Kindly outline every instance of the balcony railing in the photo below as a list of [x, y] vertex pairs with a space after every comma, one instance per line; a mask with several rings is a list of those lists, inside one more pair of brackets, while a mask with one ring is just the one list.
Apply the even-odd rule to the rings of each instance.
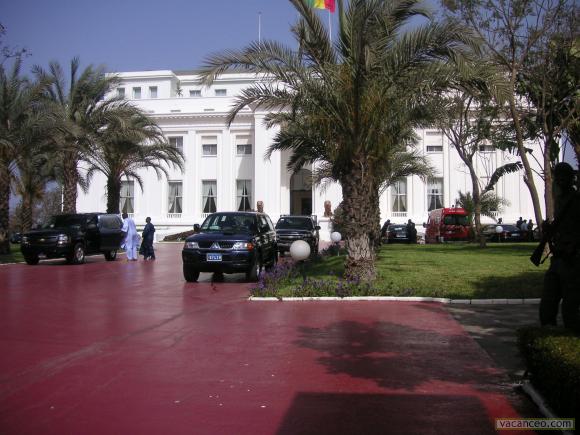
[[180, 213], [167, 213], [167, 218], [170, 219], [180, 219], [182, 214]]
[[407, 212], [392, 212], [391, 214], [393, 218], [398, 218], [407, 217]]
[[202, 213], [201, 215], [202, 219], [208, 218], [207, 217], [211, 214], [213, 213]]

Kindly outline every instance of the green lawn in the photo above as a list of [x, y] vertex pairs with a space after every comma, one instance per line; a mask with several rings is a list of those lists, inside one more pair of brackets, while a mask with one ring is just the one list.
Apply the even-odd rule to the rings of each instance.
[[0, 264], [9, 263], [23, 262], [25, 260], [24, 259], [20, 250], [20, 245], [18, 244], [11, 244], [11, 254], [7, 255], [0, 255]]
[[[404, 296], [424, 296], [460, 299], [485, 298], [535, 298], [540, 297], [544, 274], [549, 262], [536, 269], [528, 259], [536, 245], [534, 243], [502, 244], [490, 243], [486, 249], [482, 249], [472, 244], [462, 243], [456, 244], [422, 245], [383, 245], [377, 260], [378, 279], [371, 289], [353, 290], [353, 294]], [[278, 296], [321, 295], [335, 296], [339, 280], [337, 276], [342, 276], [344, 255], [339, 257], [324, 257], [319, 261], [314, 262], [307, 267], [307, 276], [313, 285], [303, 286], [301, 278], [281, 281], [278, 290]], [[357, 287], [350, 284], [350, 289]], [[328, 283], [323, 285], [322, 280]]]

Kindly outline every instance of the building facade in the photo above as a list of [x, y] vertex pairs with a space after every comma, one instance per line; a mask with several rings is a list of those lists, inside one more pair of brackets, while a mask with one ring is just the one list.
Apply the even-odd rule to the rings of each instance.
[[[148, 71], [119, 73], [120, 84], [113, 92], [141, 108], [155, 120], [171, 144], [182, 149], [185, 157], [184, 170], [169, 167], [169, 177], [158, 178], [153, 170], [143, 170], [143, 188], [134, 180], [123, 180], [120, 209], [133, 215], [138, 225], [143, 225], [149, 215], [156, 226], [158, 240], [166, 235], [191, 229], [194, 223], [201, 223], [208, 214], [217, 211], [246, 210], [255, 209], [258, 201], [263, 201], [265, 211], [275, 221], [281, 214], [315, 214], [322, 228], [321, 238], [328, 240], [331, 229], [330, 220], [324, 216], [324, 202], [330, 201], [332, 210], [341, 202], [341, 187], [335, 183], [322, 189], [309, 183], [312, 168], [304, 168], [296, 174], [289, 173], [286, 167], [290, 153], [276, 152], [266, 159], [265, 155], [277, 129], [267, 129], [264, 124], [266, 113], [258, 108], [244, 108], [230, 126], [226, 124], [227, 116], [236, 96], [256, 79], [254, 75], [239, 73], [224, 74], [210, 87], [202, 87], [194, 71]], [[466, 192], [472, 190], [468, 171], [453, 148], [439, 131], [430, 128], [416, 132], [420, 138], [418, 146], [437, 170], [437, 177], [424, 181], [417, 177], [410, 177], [398, 181], [381, 195], [381, 218], [397, 224], [411, 219], [419, 225], [427, 221], [428, 211], [434, 208], [454, 206], [459, 191]], [[509, 202], [499, 214], [505, 222], [514, 222], [520, 217], [533, 218], [533, 206], [521, 172], [504, 176], [496, 186], [496, 193]], [[484, 145], [477, 154], [476, 165], [483, 186], [496, 168], [508, 162], [517, 161], [517, 157]], [[101, 174], [94, 176], [88, 193], [79, 191], [77, 207], [79, 211], [98, 211], [106, 209], [106, 180]], [[536, 182], [540, 192], [544, 186], [539, 177]]]

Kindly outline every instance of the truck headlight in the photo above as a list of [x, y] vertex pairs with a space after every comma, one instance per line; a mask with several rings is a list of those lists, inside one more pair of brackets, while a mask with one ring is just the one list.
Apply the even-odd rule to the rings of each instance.
[[187, 249], [199, 249], [199, 246], [197, 242], [193, 242], [189, 241], [191, 242], [185, 242], [185, 244], [184, 248]]
[[61, 245], [68, 244], [70, 240], [68, 235], [62, 234], [60, 234], [57, 239], [57, 244]]
[[250, 251], [254, 249], [254, 245], [250, 242], [237, 242], [233, 245], [232, 249], [237, 250], [246, 250]]

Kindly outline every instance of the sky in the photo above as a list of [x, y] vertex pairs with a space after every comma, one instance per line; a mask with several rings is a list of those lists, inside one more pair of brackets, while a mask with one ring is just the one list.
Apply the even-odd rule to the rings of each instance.
[[[173, 70], [193, 69], [202, 65], [204, 59], [208, 54], [230, 48], [242, 48], [250, 42], [258, 39], [258, 17], [261, 12], [261, 30], [262, 38], [293, 44], [289, 29], [296, 18], [296, 13], [288, 0], [167, 0], [163, 1], [141, 0], [0, 0], [0, 21], [6, 29], [5, 44], [15, 47], [25, 47], [32, 54], [24, 63], [24, 71], [29, 71], [32, 65], [47, 66], [50, 61], [55, 60], [66, 66], [74, 56], [79, 56], [83, 67], [89, 64], [105, 65], [108, 71]], [[321, 16], [327, 21], [328, 12], [320, 9]]]

